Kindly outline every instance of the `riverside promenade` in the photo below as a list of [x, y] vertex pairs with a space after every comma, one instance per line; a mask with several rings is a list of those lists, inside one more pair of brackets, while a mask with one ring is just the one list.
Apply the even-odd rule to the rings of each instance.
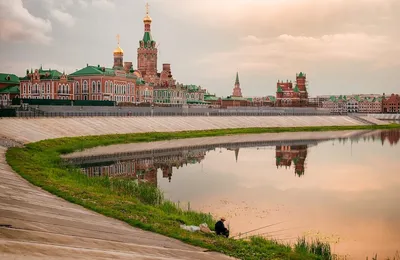
[[294, 127], [305, 126], [362, 125], [366, 123], [347, 116], [292, 116], [282, 117], [167, 117], [115, 118], [111, 117], [79, 118], [0, 119], [0, 187], [2, 191], [0, 195], [0, 259], [146, 259], [209, 259], [222, 260], [231, 258], [217, 253], [207, 252], [203, 249], [185, 244], [176, 240], [132, 227], [125, 223], [104, 216], [63, 200], [29, 183], [13, 171], [6, 162], [5, 157], [6, 147], [52, 138], [65, 137], [125, 133], [132, 133], [158, 131], [174, 131], [256, 127]]

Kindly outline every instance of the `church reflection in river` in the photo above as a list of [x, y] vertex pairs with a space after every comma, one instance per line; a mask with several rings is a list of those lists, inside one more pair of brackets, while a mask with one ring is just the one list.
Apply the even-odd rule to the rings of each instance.
[[[102, 161], [92, 162], [88, 161], [81, 164], [82, 171], [89, 177], [103, 176], [135, 179], [139, 182], [147, 182], [157, 185], [157, 173], [160, 169], [163, 178], [167, 178], [171, 182], [174, 170], [192, 164], [197, 164], [204, 160], [209, 151], [214, 151], [218, 148], [235, 152], [234, 153], [236, 163], [239, 158], [239, 152], [241, 148], [254, 148], [258, 149], [265, 148], [270, 149], [275, 147], [275, 164], [278, 169], [292, 169], [296, 176], [300, 177], [305, 176], [308, 148], [318, 145], [321, 140], [317, 141], [307, 140], [309, 141], [297, 141], [279, 142], [279, 145], [274, 146], [254, 143], [245, 145], [241, 144], [237, 144], [235, 148], [221, 146], [194, 148], [190, 148], [173, 149], [161, 152], [153, 151], [148, 155], [142, 155], [134, 154], [128, 159], [119, 160], [121, 159], [106, 158]], [[356, 135], [349, 138], [340, 138], [336, 140], [340, 143], [355, 142], [364, 141], [362, 142], [380, 140], [383, 145], [387, 144], [391, 146], [396, 145], [400, 140], [400, 130], [390, 130], [388, 131], [376, 131], [368, 134]]]

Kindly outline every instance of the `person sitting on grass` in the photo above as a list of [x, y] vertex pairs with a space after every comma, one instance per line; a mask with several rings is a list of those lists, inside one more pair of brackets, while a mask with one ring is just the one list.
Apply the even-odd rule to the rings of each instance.
[[224, 222], [226, 221], [225, 217], [221, 217], [221, 218], [215, 225], [215, 231], [217, 235], [222, 235], [228, 238], [229, 236], [229, 230], [224, 226]]

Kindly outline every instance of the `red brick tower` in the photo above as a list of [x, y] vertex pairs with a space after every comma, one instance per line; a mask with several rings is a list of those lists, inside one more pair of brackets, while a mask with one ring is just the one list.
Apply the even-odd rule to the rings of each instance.
[[114, 58], [114, 62], [113, 69], [124, 69], [123, 56], [123, 51], [120, 47], [120, 37], [121, 36], [117, 35], [117, 42], [118, 46], [117, 47], [114, 51], [113, 54]]
[[146, 4], [146, 15], [143, 20], [144, 24], [144, 34], [143, 38], [139, 43], [139, 47], [137, 53], [137, 63], [138, 69], [143, 76], [144, 80], [150, 82], [154, 82], [157, 75], [157, 54], [158, 52], [156, 47], [156, 43], [153, 39], [151, 33], [151, 26], [152, 20], [149, 14], [149, 6], [150, 5]]
[[239, 79], [238, 72], [237, 72], [236, 76], [235, 85], [233, 91], [233, 95], [231, 96], [236, 97], [242, 97], [242, 93], [241, 91]]
[[300, 99], [300, 106], [307, 106], [308, 104], [308, 92], [306, 86], [306, 74], [301, 72], [300, 73], [296, 75], [296, 86], [294, 90], [296, 93], [296, 90], [298, 94]]

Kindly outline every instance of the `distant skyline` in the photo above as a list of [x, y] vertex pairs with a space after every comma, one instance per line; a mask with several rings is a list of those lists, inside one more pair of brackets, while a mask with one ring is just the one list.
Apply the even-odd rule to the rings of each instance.
[[220, 96], [231, 95], [238, 70], [243, 96], [275, 95], [277, 80], [295, 80], [296, 73], [305, 72], [309, 83], [309, 91], [312, 96], [324, 94], [381, 93], [400, 93], [400, 84], [396, 76], [400, 68], [400, 32], [396, 27], [400, 25], [400, 1], [396, 0], [194, 0], [139, 0], [135, 1], [115, 0], [0, 0], [0, 72], [9, 72], [23, 77], [26, 69], [44, 67], [71, 73], [89, 64], [112, 67], [112, 53], [117, 44], [116, 35], [121, 35], [120, 44], [124, 51], [124, 60], [133, 62], [136, 69], [136, 52], [139, 40], [143, 37], [143, 18], [145, 14], [145, 4], [149, 2], [153, 37], [157, 42], [159, 50], [158, 66], [161, 71], [161, 63], [170, 63], [174, 78], [185, 84], [197, 84]]

